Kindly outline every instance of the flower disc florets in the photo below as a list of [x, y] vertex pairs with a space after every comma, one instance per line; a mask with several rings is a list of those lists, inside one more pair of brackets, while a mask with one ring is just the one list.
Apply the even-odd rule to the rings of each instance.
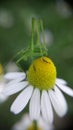
[[29, 83], [35, 87], [39, 88], [41, 90], [45, 89], [46, 90], [53, 88], [55, 83], [56, 77], [56, 68], [51, 59], [47, 57], [42, 57], [40, 58], [39, 58], [33, 61], [33, 62], [30, 66], [28, 71], [27, 76]]

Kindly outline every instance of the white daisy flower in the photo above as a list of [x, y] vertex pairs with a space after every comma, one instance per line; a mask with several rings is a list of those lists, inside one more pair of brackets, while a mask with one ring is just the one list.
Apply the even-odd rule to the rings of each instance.
[[[30, 118], [29, 114], [24, 114], [21, 119], [21, 120], [18, 121], [12, 128], [12, 130], [35, 130], [35, 124]], [[55, 127], [51, 124], [49, 124], [45, 122], [44, 121], [41, 116], [38, 121], [37, 119], [36, 126], [37, 124], [37, 130], [53, 130], [54, 128]]]
[[[5, 93], [4, 95], [4, 90], [6, 86], [6, 82], [8, 82], [8, 81], [4, 79], [3, 68], [1, 64], [0, 65], [0, 103], [2, 103], [8, 99], [8, 97]], [[15, 70], [18, 71], [18, 67], [13, 63], [15, 62], [11, 62], [10, 64], [9, 62], [5, 69], [7, 73], [8, 72], [13, 71]]]
[[41, 57], [37, 59], [33, 61], [33, 62], [30, 66], [28, 70], [27, 74], [23, 72], [6, 73], [5, 78], [10, 80], [10, 82], [6, 85], [5, 92], [8, 96], [16, 93], [20, 91], [22, 92], [17, 96], [15, 100], [12, 104], [10, 110], [12, 112], [15, 114], [17, 114], [21, 112], [26, 106], [29, 101], [29, 108], [30, 118], [33, 120], [38, 120], [40, 116], [40, 112], [41, 113], [44, 120], [51, 123], [53, 122], [53, 107], [55, 111], [60, 117], [63, 117], [66, 113], [68, 108], [67, 105], [66, 101], [61, 91], [61, 90], [70, 96], [72, 96], [73, 98], [73, 90], [67, 86], [67, 82], [62, 79], [56, 78], [56, 68], [51, 59], [47, 57]]

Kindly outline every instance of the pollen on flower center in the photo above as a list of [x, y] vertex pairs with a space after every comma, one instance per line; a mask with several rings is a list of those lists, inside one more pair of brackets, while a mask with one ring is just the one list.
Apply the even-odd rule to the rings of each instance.
[[28, 71], [27, 76], [29, 83], [35, 87], [36, 87], [42, 90], [44, 89], [47, 90], [53, 88], [55, 83], [56, 75], [56, 68], [54, 64], [50, 58], [46, 57], [43, 57], [39, 58], [33, 61], [33, 62], [30, 66]]

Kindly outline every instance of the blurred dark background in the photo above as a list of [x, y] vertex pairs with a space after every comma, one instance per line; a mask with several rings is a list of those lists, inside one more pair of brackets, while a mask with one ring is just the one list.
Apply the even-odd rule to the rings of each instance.
[[[48, 50], [48, 54], [53, 60], [54, 61], [57, 68], [57, 73], [58, 77], [62, 78], [68, 81], [68, 85], [72, 88], [73, 88], [73, 1], [69, 0], [29, 0], [31, 1], [25, 0], [13, 0], [9, 1], [5, 0], [6, 1], [0, 1], [0, 62], [3, 66], [5, 68], [8, 63], [9, 63], [19, 50], [20, 50], [27, 47], [30, 43], [31, 31], [31, 23], [32, 17], [39, 18], [43, 19], [45, 34], [45, 38]], [[7, 101], [1, 104], [0, 105], [0, 130], [10, 130], [12, 126], [23, 114], [27, 109], [17, 115], [13, 115], [9, 110], [11, 104], [14, 99], [15, 99], [16, 95], [10, 97]], [[64, 118], [60, 118], [55, 115], [55, 130], [73, 129], [73, 99], [65, 94], [68, 103], [69, 109], [67, 114]]]

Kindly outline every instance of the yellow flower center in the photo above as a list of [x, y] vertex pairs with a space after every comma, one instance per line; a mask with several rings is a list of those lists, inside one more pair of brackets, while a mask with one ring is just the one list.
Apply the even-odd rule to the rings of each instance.
[[56, 77], [56, 68], [54, 64], [50, 58], [46, 57], [42, 57], [40, 58], [39, 58], [33, 61], [33, 62], [30, 66], [27, 74], [27, 78], [29, 82], [29, 83], [35, 87], [39, 88], [41, 90], [45, 89], [46, 90], [53, 88], [55, 83]]
[[1, 64], [0, 65], [0, 75], [3, 74], [3, 68]]
[[[26, 130], [35, 130], [35, 126], [34, 123]], [[42, 129], [37, 126], [37, 130], [42, 130]]]

